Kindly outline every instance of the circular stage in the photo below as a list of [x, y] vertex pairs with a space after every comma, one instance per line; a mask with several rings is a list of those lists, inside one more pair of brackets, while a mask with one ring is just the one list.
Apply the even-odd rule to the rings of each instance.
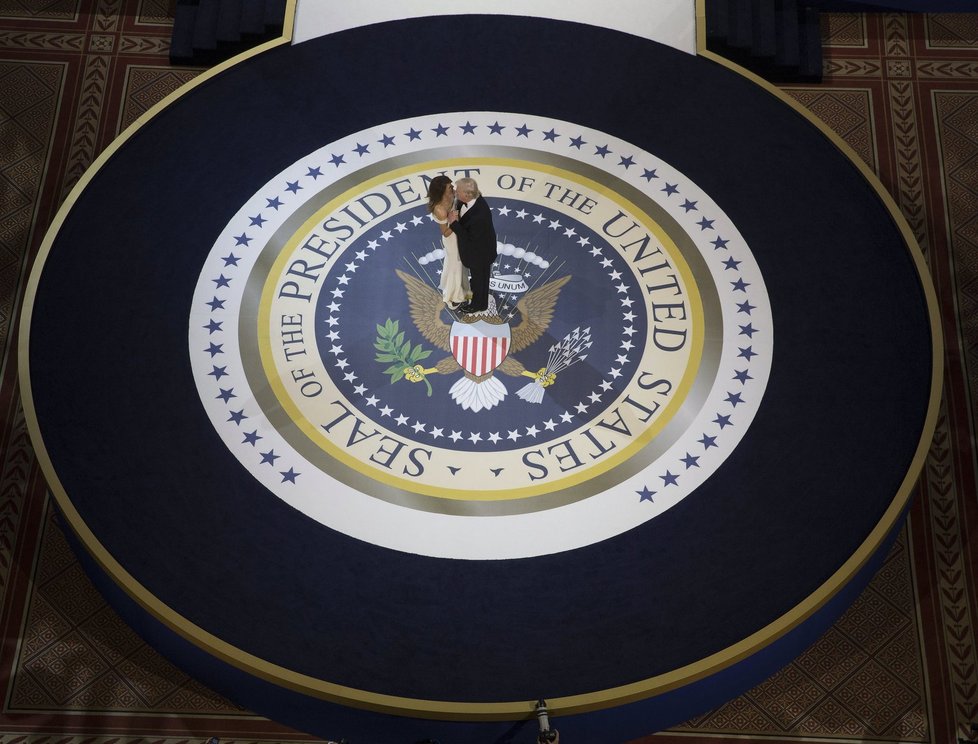
[[[531, 741], [533, 704], [544, 697], [565, 741], [624, 741], [673, 724], [739, 693], [794, 657], [838, 616], [868, 580], [899, 527], [933, 427], [940, 377], [936, 310], [921, 256], [887, 202], [828, 136], [776, 95], [723, 67], [631, 36], [554, 20], [472, 16], [380, 24], [258, 54], [200, 82], [125, 139], [76, 192], [50, 234], [32, 277], [22, 338], [22, 377], [32, 436], [52, 490], [92, 575], [120, 613], [173, 661], [243, 705], [322, 737], [380, 744], [435, 738], [456, 742]], [[476, 178], [498, 234], [490, 312], [476, 318], [446, 308], [438, 286], [446, 255], [424, 200], [431, 177]], [[456, 75], [448, 48], [461, 47], [473, 62]]]

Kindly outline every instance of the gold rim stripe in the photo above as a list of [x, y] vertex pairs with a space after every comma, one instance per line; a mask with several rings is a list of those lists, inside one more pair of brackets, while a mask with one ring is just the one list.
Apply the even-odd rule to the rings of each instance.
[[[650, 443], [680, 410], [697, 376], [703, 354], [705, 327], [702, 299], [688, 264], [672, 237], [643, 210], [607, 187], [579, 174], [570, 173], [557, 166], [536, 167], [519, 161], [495, 157], [422, 162], [383, 173], [336, 197], [315, 211], [288, 240], [268, 273], [259, 308], [257, 333], [261, 359], [266, 379], [279, 404], [299, 430], [318, 447], [356, 472], [387, 485], [430, 496], [464, 501], [521, 499], [569, 488], [597, 477], [621, 465]], [[287, 263], [292, 260], [299, 244], [331, 211], [352, 198], [351, 194], [386, 182], [393, 178], [425, 170], [436, 172], [451, 165], [460, 166], [477, 164], [501, 167], [508, 165], [555, 176], [584, 185], [630, 211], [633, 219], [641, 220], [644, 228], [661, 242], [682, 278], [691, 308], [691, 332], [694, 342], [684, 371], [671, 400], [652, 426], [641, 433], [617, 455], [581, 474], [550, 479], [539, 485], [479, 492], [477, 498], [453, 488], [416, 483], [371, 468], [322, 433], [301, 411], [286, 389], [275, 363], [270, 333], [274, 289]], [[355, 411], [359, 408], [356, 401], [346, 400]], [[338, 263], [343, 253], [338, 253], [334, 263]], [[642, 350], [644, 359], [648, 353], [648, 348]], [[628, 264], [628, 256], [621, 257]]]

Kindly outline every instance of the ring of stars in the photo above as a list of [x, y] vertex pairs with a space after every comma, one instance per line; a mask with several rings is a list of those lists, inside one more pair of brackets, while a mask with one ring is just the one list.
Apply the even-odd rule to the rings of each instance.
[[[225, 324], [231, 310], [226, 305], [248, 268], [238, 264], [258, 251], [289, 208], [305, 200], [305, 193], [315, 193], [318, 180], [327, 174], [323, 171], [348, 169], [369, 158], [383, 158], [386, 148], [413, 144], [422, 149], [430, 141], [456, 134], [463, 137], [482, 132], [493, 138], [509, 131], [518, 139], [581, 155], [587, 153], [606, 170], [632, 171], [664, 200], [689, 219], [681, 224], [690, 235], [708, 243], [714, 259], [730, 277], [720, 298], [737, 317], [737, 366], [711, 421], [690, 449], [673, 461], [656, 463], [655, 472], [649, 472], [645, 486], [635, 492], [640, 501], [654, 503], [657, 493], [679, 485], [686, 471], [698, 468], [702, 454], [720, 446], [740, 424], [737, 407], [754, 401], [753, 386], [752, 363], [765, 352], [755, 349], [755, 338], [764, 338], [766, 328], [752, 314], [760, 305], [751, 285], [740, 273], [747, 249], [718, 227], [718, 219], [695, 193], [685, 193], [684, 183], [664, 180], [657, 163], [645, 163], [635, 152], [619, 152], [608, 142], [592, 142], [583, 131], [561, 131], [559, 127], [537, 128], [517, 117], [511, 120], [497, 116], [483, 120], [471, 115], [463, 123], [437, 122], [433, 127], [390, 129], [365, 142], [362, 138], [337, 152], [331, 151], [318, 162], [304, 162], [260, 198], [264, 205], [240, 216], [227, 230], [219, 267], [215, 275], [206, 277], [212, 290], [207, 301], [206, 344], [196, 352], [205, 362], [214, 398], [227, 407], [227, 418], [221, 425], [236, 428], [241, 444], [262, 467], [275, 468], [282, 483], [295, 484], [302, 474], [293, 464], [275, 462], [283, 457], [272, 449], [262, 450], [262, 412], [252, 403], [242, 403], [236, 386], [223, 380], [234, 377], [233, 365], [225, 363]], [[613, 399], [616, 384], [626, 381], [625, 366], [634, 362], [629, 353], [634, 350], [630, 288], [622, 281], [613, 285], [622, 303], [622, 353], [605, 373], [602, 385], [558, 416], [514, 429], [463, 431], [409, 419], [360, 382], [344, 356], [339, 313], [347, 287], [370, 254], [359, 250], [332, 285], [330, 312], [323, 338], [338, 378], [349, 384], [364, 405], [406, 433], [428, 436], [432, 442], [510, 443], [514, 446], [575, 425], [609, 393]], [[504, 204], [496, 209], [500, 215], [532, 220], [590, 252], [603, 271], [611, 268], [611, 262], [570, 227], [524, 210], [514, 211]], [[417, 216], [381, 233], [366, 246], [372, 252], [398, 234], [427, 225]], [[609, 276], [613, 282], [622, 278], [611, 270]]]
[[[354, 274], [368, 256], [365, 251], [359, 251], [352, 262], [345, 264], [345, 270], [329, 280], [335, 281], [335, 286], [328, 290], [333, 300], [327, 307], [330, 316], [324, 320], [328, 327], [321, 339], [327, 346], [324, 351], [331, 356], [331, 366], [341, 380], [351, 386], [353, 394], [360, 397], [362, 410], [373, 409], [388, 427], [414, 437], [425, 435], [436, 445], [442, 440], [456, 444], [460, 442], [497, 444], [503, 442], [519, 447], [543, 434], [552, 433], [555, 437], [560, 429], [571, 429], [581, 424], [589, 410], [593, 411], [602, 400], [613, 400], [617, 394], [616, 388], [623, 388], [631, 376], [625, 369], [636, 365], [638, 344], [632, 337], [636, 332], [633, 322], [639, 317], [632, 307], [636, 302], [622, 278], [621, 271], [610, 270], [614, 263], [604, 255], [603, 249], [558, 220], [547, 220], [542, 213], [534, 215], [524, 209], [516, 210], [505, 204], [494, 208], [498, 215], [545, 224], [562, 238], [568, 239], [568, 249], [584, 250], [610, 280], [620, 299], [622, 309], [620, 349], [615, 361], [608, 369], [601, 384], [573, 406], [559, 415], [538, 423], [513, 429], [466, 431], [419, 421], [399, 413], [382, 398], [383, 392], [369, 389], [352, 370], [342, 343], [340, 311], [343, 297]], [[416, 215], [395, 224], [394, 229], [381, 232], [379, 240], [369, 240], [367, 247], [375, 251], [393, 238], [394, 234], [417, 228], [432, 230], [426, 219]], [[501, 269], [506, 270], [513, 267], [502, 262], [509, 257], [500, 256]]]

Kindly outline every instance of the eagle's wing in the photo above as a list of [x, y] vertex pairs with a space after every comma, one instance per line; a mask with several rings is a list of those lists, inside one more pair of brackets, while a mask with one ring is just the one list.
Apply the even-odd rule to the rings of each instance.
[[439, 361], [435, 366], [439, 374], [451, 374], [458, 371], [461, 367], [452, 355]]
[[500, 371], [511, 376], [517, 377], [521, 376], [526, 370], [525, 366], [509, 354], [497, 368]]
[[570, 280], [571, 276], [567, 275], [528, 292], [517, 302], [517, 308], [520, 312], [521, 319], [520, 324], [512, 328], [511, 333], [512, 342], [510, 351], [514, 353], [526, 348], [537, 340], [548, 328], [553, 316], [554, 310], [561, 288]]
[[410, 315], [419, 332], [430, 342], [445, 351], [449, 351], [450, 326], [441, 319], [441, 313], [444, 307], [441, 295], [434, 289], [420, 280], [401, 270], [395, 271], [406, 287], [410, 306]]

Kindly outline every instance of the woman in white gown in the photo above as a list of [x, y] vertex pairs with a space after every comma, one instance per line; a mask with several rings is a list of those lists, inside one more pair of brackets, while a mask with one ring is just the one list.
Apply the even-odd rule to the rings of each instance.
[[468, 277], [468, 271], [460, 261], [456, 236], [448, 226], [448, 214], [454, 204], [455, 197], [454, 188], [448, 176], [438, 175], [431, 180], [428, 192], [428, 209], [433, 219], [439, 226], [442, 236], [442, 241], [445, 254], [439, 285], [444, 302], [453, 308], [465, 302], [471, 294]]

